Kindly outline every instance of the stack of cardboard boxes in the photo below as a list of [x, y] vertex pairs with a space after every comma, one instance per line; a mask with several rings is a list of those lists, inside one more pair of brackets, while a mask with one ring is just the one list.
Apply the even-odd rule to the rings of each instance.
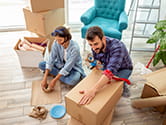
[[[64, 4], [64, 0], [28, 0], [28, 7], [23, 8], [24, 16], [25, 17], [26, 29], [31, 32], [35, 33], [37, 37], [30, 38], [26, 37], [26, 40], [33, 40], [28, 42], [31, 42], [32, 44], [32, 41], [36, 40], [37, 42], [41, 41], [40, 42], [47, 40], [45, 39], [48, 39], [47, 48], [51, 48], [52, 43], [54, 39], [50, 34], [54, 31], [57, 26], [66, 24], [65, 23], [65, 17]], [[45, 51], [45, 50], [42, 52], [31, 51], [27, 51], [19, 50], [18, 45], [19, 42], [20, 44], [20, 38], [19, 40], [14, 48], [19, 57], [20, 63], [22, 67], [38, 67], [38, 63], [43, 60], [43, 55]], [[30, 60], [32, 61], [27, 61]]]
[[46, 37], [52, 32], [53, 32], [56, 27], [60, 25], [64, 25], [65, 23], [64, 5], [64, 0], [44, 0], [29, 0], [29, 2], [30, 2], [28, 7], [24, 8], [23, 9], [26, 25], [27, 30], [28, 30], [37, 34], [41, 36]]
[[123, 88], [123, 81], [114, 81], [106, 86], [99, 92], [97, 94], [90, 104], [84, 105], [79, 105], [78, 103], [81, 98], [84, 95], [80, 94], [79, 95], [79, 91], [84, 90], [86, 90], [90, 88], [98, 81], [102, 74], [102, 71], [97, 70], [93, 69], [91, 73], [73, 88], [65, 97], [65, 101], [67, 113], [71, 116], [71, 118], [68, 123], [68, 125], [110, 125], [112, 118], [114, 110], [114, 108], [121, 96]]

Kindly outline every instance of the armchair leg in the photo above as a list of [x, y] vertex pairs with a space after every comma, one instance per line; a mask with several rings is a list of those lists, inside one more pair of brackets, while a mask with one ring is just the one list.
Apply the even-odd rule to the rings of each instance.
[[87, 50], [86, 49], [86, 40], [84, 38], [83, 43], [83, 51]]

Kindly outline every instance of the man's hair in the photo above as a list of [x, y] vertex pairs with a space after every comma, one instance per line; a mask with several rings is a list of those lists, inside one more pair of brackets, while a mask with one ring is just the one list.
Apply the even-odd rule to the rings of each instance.
[[93, 41], [96, 36], [98, 36], [100, 40], [101, 39], [102, 41], [102, 39], [104, 35], [104, 34], [101, 28], [97, 26], [92, 26], [94, 27], [91, 27], [87, 30], [86, 35], [86, 39], [92, 41]]
[[71, 40], [72, 37], [69, 31], [66, 27], [62, 26], [58, 26], [58, 28], [57, 26], [54, 32], [53, 31], [51, 35], [55, 37], [55, 36], [64, 37], [62, 38], [67, 38], [66, 41]]

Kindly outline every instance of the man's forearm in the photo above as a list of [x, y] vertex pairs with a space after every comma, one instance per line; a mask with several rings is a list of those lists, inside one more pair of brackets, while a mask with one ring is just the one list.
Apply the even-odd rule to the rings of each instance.
[[110, 81], [107, 76], [103, 75], [102, 75], [98, 82], [97, 81], [96, 85], [92, 88], [96, 90], [97, 93], [100, 89], [101, 89]]

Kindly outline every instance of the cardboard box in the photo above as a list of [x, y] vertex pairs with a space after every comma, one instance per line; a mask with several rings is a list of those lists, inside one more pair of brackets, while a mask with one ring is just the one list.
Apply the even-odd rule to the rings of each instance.
[[59, 8], [64, 8], [64, 0], [29, 0], [29, 4], [28, 2], [31, 12], [37, 12], [46, 11]]
[[[164, 68], [159, 70], [158, 70], [154, 72], [150, 73], [147, 75], [145, 75], [145, 77], [147, 81], [142, 92], [142, 93], [141, 97], [143, 98], [154, 97], [159, 96], [166, 95], [166, 83], [165, 79], [166, 75], [166, 68]], [[166, 111], [166, 106], [159, 106], [155, 108], [160, 112], [163, 113]]]
[[86, 105], [79, 105], [78, 103], [81, 98], [83, 95], [78, 93], [81, 90], [85, 90], [90, 88], [98, 81], [102, 74], [102, 71], [97, 70], [93, 69], [91, 73], [78, 84], [70, 91], [66, 94], [65, 99], [67, 113], [73, 117], [74, 118], [80, 121], [86, 125], [103, 125], [103, 122], [104, 120], [109, 114], [116, 104], [120, 98], [122, 93], [123, 87], [123, 82], [121, 81], [114, 81], [110, 84], [108, 84], [99, 92], [97, 94], [90, 104]]
[[[114, 113], [114, 109], [112, 109], [110, 113], [106, 118], [103, 123], [103, 125], [111, 125], [112, 118]], [[69, 119], [69, 120], [67, 125], [86, 125], [84, 124], [72, 117]]]
[[[16, 44], [14, 48], [14, 49], [16, 52], [19, 58], [20, 64], [22, 67], [38, 67], [39, 62], [43, 61], [43, 56], [44, 52], [38, 51], [29, 51], [19, 50], [18, 45], [21, 41], [21, 39], [19, 39], [19, 40]], [[36, 43], [34, 42], [40, 43], [48, 39], [44, 38], [30, 37], [29, 37], [25, 37], [23, 38], [33, 43]]]
[[35, 13], [31, 12], [29, 8], [23, 8], [24, 16], [25, 17], [26, 29], [30, 31], [38, 34], [42, 36], [46, 36], [50, 34], [54, 31], [57, 26], [64, 25], [65, 23], [65, 19], [64, 8], [60, 8], [52, 10], [45, 12]]
[[166, 125], [166, 120], [165, 118], [162, 124], [162, 125]]

